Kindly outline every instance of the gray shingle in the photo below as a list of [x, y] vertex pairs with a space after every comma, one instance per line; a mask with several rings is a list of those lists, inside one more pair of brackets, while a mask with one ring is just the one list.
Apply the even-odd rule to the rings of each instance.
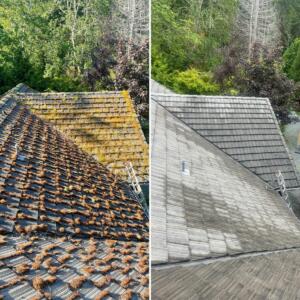
[[[199, 135], [153, 100], [152, 135], [152, 238], [152, 264], [158, 264], [191, 260], [207, 257], [254, 251], [261, 251], [285, 248], [291, 245], [300, 246], [300, 223], [277, 193], [267, 189], [263, 181]], [[253, 169], [266, 181], [272, 181], [272, 172], [275, 172], [277, 167], [268, 165], [268, 159], [256, 160]], [[283, 156], [285, 164], [283, 169], [287, 180], [294, 180], [293, 168], [288, 164], [287, 153], [279, 153], [279, 157]], [[182, 161], [188, 162], [189, 176], [182, 173]], [[250, 157], [243, 155], [245, 161], [252, 162]]]
[[[277, 121], [268, 98], [233, 97], [213, 96], [196, 96], [169, 94], [165, 90], [161, 91], [154, 89], [153, 99], [158, 102], [198, 133], [214, 144], [250, 170], [259, 176], [269, 184], [275, 187], [275, 172], [280, 169], [283, 173], [287, 165], [290, 167], [291, 173], [285, 178], [287, 187], [290, 188], [300, 187], [300, 180], [281, 134]], [[256, 167], [244, 162], [252, 162], [255, 164], [262, 160], [265, 162], [264, 168], [257, 172]], [[278, 158], [282, 158], [282, 164], [279, 164]]]

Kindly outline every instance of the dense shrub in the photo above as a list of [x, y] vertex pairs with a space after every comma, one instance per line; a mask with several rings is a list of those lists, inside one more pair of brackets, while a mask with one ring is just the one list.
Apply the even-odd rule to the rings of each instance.
[[205, 72], [201, 72], [195, 69], [190, 69], [186, 71], [179, 72], [173, 76], [173, 90], [185, 94], [202, 94], [209, 95], [218, 94], [219, 90], [219, 86], [215, 83], [214, 83], [212, 78], [212, 74]]

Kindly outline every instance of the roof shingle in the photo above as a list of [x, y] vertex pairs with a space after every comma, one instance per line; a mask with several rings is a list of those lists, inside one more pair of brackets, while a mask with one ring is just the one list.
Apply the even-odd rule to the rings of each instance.
[[229, 155], [273, 187], [277, 187], [275, 174], [279, 169], [284, 176], [287, 188], [293, 188], [300, 187], [300, 180], [291, 157], [279, 128], [278, 123], [268, 99], [264, 98], [236, 97], [214, 96], [200, 96], [155, 94], [153, 98], [160, 103], [169, 111], [175, 115], [194, 130], [209, 141]]
[[[255, 251], [260, 251], [285, 248], [296, 245], [300, 246], [300, 225], [298, 221], [277, 192], [267, 189], [263, 181], [207, 141], [158, 104], [153, 101], [152, 146], [152, 190], [151, 211], [152, 233], [152, 263], [156, 264], [183, 261]], [[182, 162], [186, 162], [188, 172], [182, 172]]]
[[18, 104], [13, 95], [8, 94], [0, 100], [0, 232], [0, 295], [6, 299], [73, 299], [77, 298], [92, 299], [108, 299], [117, 298], [128, 299], [129, 295], [147, 298], [148, 275], [148, 227], [146, 215], [127, 183], [121, 181], [104, 166], [83, 151], [51, 125], [46, 123], [23, 105]]
[[27, 105], [32, 111], [43, 119], [53, 124], [75, 142], [80, 148], [93, 155], [102, 163], [107, 166], [124, 180], [128, 177], [125, 167], [125, 163], [129, 161], [132, 162], [134, 168], [141, 182], [148, 182], [148, 145], [145, 140], [139, 121], [135, 112], [133, 104], [127, 92], [108, 92], [86, 93], [30, 93], [18, 93], [18, 98], [21, 103]]

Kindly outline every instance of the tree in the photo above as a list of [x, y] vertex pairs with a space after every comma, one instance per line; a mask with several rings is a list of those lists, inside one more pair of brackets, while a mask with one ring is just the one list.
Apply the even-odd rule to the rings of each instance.
[[[148, 0], [140, 0], [121, 1], [113, 0], [22, 0], [18, 1], [8, 0], [1, 0], [0, 5], [0, 92], [4, 92], [18, 83], [23, 82], [38, 90], [70, 91], [111, 90], [116, 88], [129, 89], [139, 111], [147, 111], [147, 91], [148, 87], [145, 83], [148, 72], [148, 48], [147, 43], [148, 31]], [[120, 46], [122, 50], [120, 55]]]
[[300, 81], [300, 38], [296, 38], [293, 42], [286, 50], [284, 53], [283, 57], [284, 65], [284, 70], [290, 79], [292, 79], [296, 81]]
[[236, 0], [219, 1], [211, 0], [152, 0], [152, 76], [157, 80], [167, 86], [172, 87], [174, 77], [178, 73], [187, 71], [193, 69], [202, 74], [206, 72], [210, 72], [221, 63], [223, 59], [221, 49], [230, 42], [231, 34], [234, 25], [238, 4]]
[[140, 45], [133, 44], [129, 47], [131, 48], [130, 54], [128, 57], [127, 50], [127, 43], [121, 40], [118, 44], [117, 61], [115, 69], [116, 79], [116, 88], [120, 90], [120, 89], [124, 89], [128, 90], [132, 98], [135, 102], [138, 114], [143, 116], [147, 118], [149, 111], [148, 101], [149, 95], [149, 67], [148, 58], [149, 48], [149, 44], [147, 40]]
[[282, 71], [282, 63], [277, 59], [278, 55], [275, 53], [270, 53], [267, 49], [254, 48], [254, 57], [250, 60], [245, 60], [241, 62], [234, 77], [235, 84], [238, 88], [241, 95], [260, 97], [268, 97], [277, 116], [282, 122], [288, 122], [288, 112], [289, 106], [294, 99], [296, 88], [294, 82], [287, 77]]

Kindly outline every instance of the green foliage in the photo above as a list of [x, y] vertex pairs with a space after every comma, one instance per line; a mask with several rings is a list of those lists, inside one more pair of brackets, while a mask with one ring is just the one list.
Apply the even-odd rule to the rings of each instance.
[[276, 0], [278, 5], [279, 11], [279, 16], [280, 16], [283, 29], [283, 33], [285, 37], [286, 43], [288, 44], [296, 38], [300, 36], [300, 4], [299, 0]]
[[214, 83], [212, 78], [212, 74], [205, 72], [201, 72], [195, 69], [189, 69], [189, 70], [177, 73], [173, 78], [173, 90], [180, 93], [189, 94], [202, 94], [211, 95], [219, 93], [219, 86], [215, 83]]
[[0, 50], [1, 88], [0, 93], [22, 81], [39, 90], [43, 90], [47, 88], [59, 90], [81, 89], [85, 86], [81, 84], [84, 70], [89, 64], [90, 51], [95, 44], [95, 38], [100, 32], [96, 32], [99, 25], [99, 17], [96, 13], [99, 1], [93, 0], [87, 4], [84, 0], [76, 1], [77, 7], [75, 8], [65, 2], [50, 0], [41, 1], [37, 0], [24, 0], [18, 1], [17, 6], [15, 1], [6, 0], [0, 3], [1, 25], [0, 37], [1, 43]]
[[[137, 105], [138, 111], [142, 110], [146, 115], [148, 108], [148, 43], [132, 42], [133, 46], [128, 40], [121, 40], [118, 29], [110, 20], [119, 18], [126, 19], [127, 15], [118, 16], [119, 8], [117, 0], [74, 0], [70, 1], [54, 0], [0, 0], [0, 95], [22, 81], [38, 91], [85, 91], [98, 89], [105, 90], [111, 90], [116, 88], [129, 90]], [[123, 42], [123, 50], [120, 55], [119, 50], [119, 43]], [[128, 51], [130, 43], [132, 51]]]
[[235, 78], [235, 84], [239, 89], [241, 94], [243, 95], [259, 97], [268, 97], [270, 100], [273, 108], [279, 119], [285, 123], [288, 119], [288, 109], [295, 96], [296, 88], [294, 82], [285, 75], [282, 70], [281, 61], [277, 59], [266, 51], [262, 53], [261, 49], [257, 49], [257, 53], [251, 61], [244, 61], [240, 63], [236, 69]]
[[288, 76], [290, 78], [296, 81], [300, 81], [300, 38], [296, 38], [293, 42], [286, 50], [283, 56], [284, 64], [284, 70]]
[[[177, 0], [152, 0], [152, 76], [160, 82], [168, 86], [172, 85], [173, 76], [177, 77], [181, 73], [193, 69], [199, 71], [202, 78], [204, 73], [210, 71], [222, 62], [222, 54], [220, 50], [230, 41], [231, 31], [235, 18], [238, 1], [234, 0], [221, 1], [207, 0], [200, 1], [193, 0], [189, 1]], [[208, 94], [215, 88], [208, 86], [204, 79], [205, 84], [197, 90], [202, 91], [206, 91], [205, 85], [208, 87]]]

